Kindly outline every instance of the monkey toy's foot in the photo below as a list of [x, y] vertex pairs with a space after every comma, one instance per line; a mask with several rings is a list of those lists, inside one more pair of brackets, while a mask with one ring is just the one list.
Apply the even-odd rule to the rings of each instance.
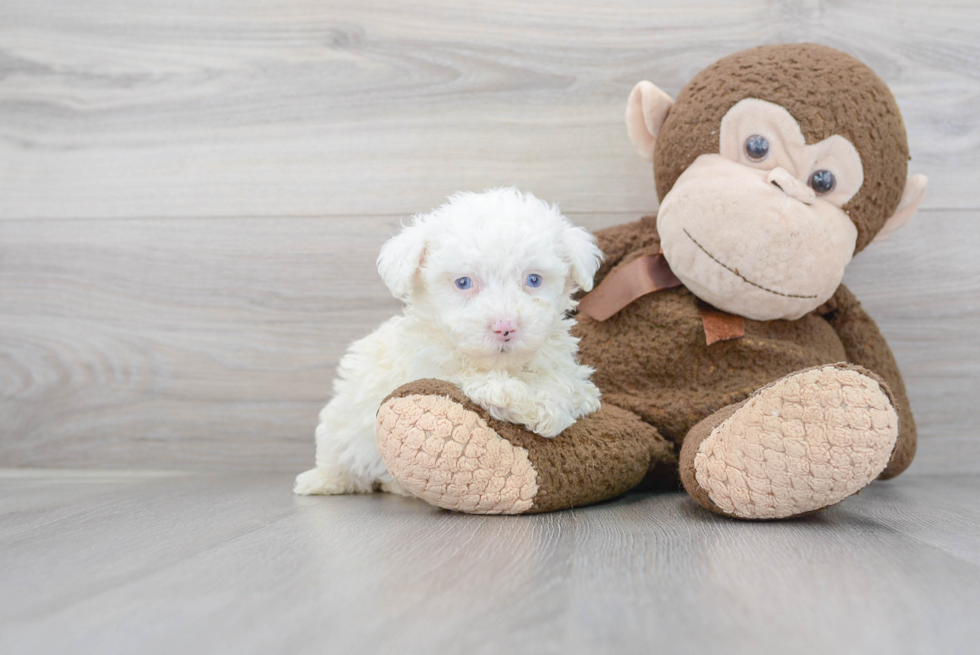
[[508, 442], [488, 426], [484, 418], [448, 397], [418, 394], [392, 399], [382, 405], [377, 420], [378, 446], [389, 470], [404, 489], [438, 507], [472, 513], [515, 514], [529, 510], [538, 491], [537, 474], [529, 461], [527, 451]]
[[377, 417], [377, 438], [379, 450], [392, 476], [405, 490], [437, 507], [476, 514], [517, 514], [549, 511], [597, 502], [620, 494], [639, 484], [653, 463], [676, 462], [669, 444], [653, 428], [628, 412], [608, 406], [581, 420], [551, 440], [538, 436], [519, 426], [494, 419], [472, 403], [452, 384], [434, 380], [421, 380], [399, 388], [383, 402]]
[[881, 473], [889, 461], [898, 433], [898, 417], [886, 388], [868, 372], [855, 366], [838, 365], [813, 368], [789, 375], [761, 389], [741, 403], [722, 409], [692, 428], [685, 439], [680, 457], [681, 477], [686, 489], [700, 504], [713, 511], [746, 519], [776, 519], [800, 515], [828, 507], [861, 490]]

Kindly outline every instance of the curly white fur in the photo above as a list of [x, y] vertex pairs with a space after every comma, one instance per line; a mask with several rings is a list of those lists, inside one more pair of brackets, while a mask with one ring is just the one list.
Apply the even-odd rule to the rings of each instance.
[[569, 332], [574, 320], [567, 315], [576, 306], [571, 295], [580, 288], [589, 291], [602, 255], [588, 231], [574, 226], [553, 206], [513, 188], [477, 193], [458, 193], [433, 212], [418, 216], [384, 246], [378, 260], [379, 273], [393, 294], [406, 302], [403, 315], [390, 318], [373, 333], [354, 343], [339, 363], [333, 398], [322, 411], [316, 433], [316, 468], [297, 476], [295, 490], [299, 494], [361, 493], [376, 490], [403, 493], [384, 466], [375, 442], [375, 417], [382, 400], [398, 386], [423, 378], [444, 379], [457, 385], [472, 400], [496, 418], [520, 424], [545, 437], [554, 437], [581, 417], [599, 409], [599, 390], [589, 379], [594, 370], [577, 362], [577, 340]]

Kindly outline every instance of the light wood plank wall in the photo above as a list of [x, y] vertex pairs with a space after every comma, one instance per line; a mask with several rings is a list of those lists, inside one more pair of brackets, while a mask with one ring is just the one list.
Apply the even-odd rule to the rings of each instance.
[[594, 229], [631, 220], [657, 209], [650, 168], [633, 155], [622, 121], [625, 98], [634, 82], [647, 77], [674, 95], [699, 69], [726, 54], [762, 43], [815, 41], [846, 50], [869, 64], [890, 84], [905, 116], [913, 158], [909, 166], [932, 180], [923, 210], [911, 226], [856, 258], [846, 279], [881, 325], [903, 367], [922, 434], [920, 470], [956, 469], [943, 447], [979, 438], [972, 413], [980, 390], [980, 2], [678, 2], [655, 1], [528, 2], [256, 0], [7, 0], [0, 5], [0, 466], [299, 469], [310, 463], [316, 412], [328, 396], [334, 365], [348, 343], [397, 310], [373, 269], [377, 250], [404, 217], [432, 207], [451, 191], [514, 184], [559, 203], [573, 219]]

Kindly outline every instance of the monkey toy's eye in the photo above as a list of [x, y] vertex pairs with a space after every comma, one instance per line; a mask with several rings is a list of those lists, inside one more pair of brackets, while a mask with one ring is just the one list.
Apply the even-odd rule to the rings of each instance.
[[461, 290], [469, 290], [472, 286], [472, 280], [468, 277], [461, 277], [457, 279], [456, 278], [455, 283], [456, 287]]
[[760, 162], [766, 159], [769, 153], [770, 146], [768, 140], [764, 137], [760, 135], [752, 135], [745, 141], [745, 151], [747, 156], [753, 161]]
[[819, 195], [824, 195], [833, 190], [836, 184], [835, 176], [828, 170], [823, 169], [813, 172], [809, 179], [809, 186]]

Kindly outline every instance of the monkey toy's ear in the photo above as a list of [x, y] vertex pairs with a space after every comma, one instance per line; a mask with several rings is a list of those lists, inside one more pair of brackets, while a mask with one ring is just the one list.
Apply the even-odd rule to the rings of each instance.
[[664, 92], [649, 81], [641, 81], [635, 85], [631, 92], [627, 103], [626, 116], [626, 122], [629, 136], [639, 155], [647, 161], [653, 161], [653, 156], [656, 139], [669, 111], [673, 104], [673, 100]]
[[394, 296], [401, 300], [406, 300], [411, 295], [413, 279], [422, 262], [426, 245], [425, 228], [421, 219], [417, 218], [414, 223], [403, 228], [399, 233], [384, 244], [377, 260], [378, 270], [384, 282]]
[[895, 212], [885, 223], [875, 237], [873, 241], [882, 241], [909, 222], [915, 214], [924, 196], [928, 182], [926, 176], [919, 174], [908, 176], [899, 205]]

